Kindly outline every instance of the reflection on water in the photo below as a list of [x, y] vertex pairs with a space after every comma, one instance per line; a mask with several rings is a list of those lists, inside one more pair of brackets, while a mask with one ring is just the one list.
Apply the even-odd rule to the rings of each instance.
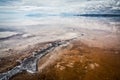
[[[120, 31], [120, 22], [118, 17], [110, 17], [106, 18], [102, 17], [74, 17], [76, 16], [70, 17], [61, 17], [54, 16], [50, 17], [46, 17], [40, 18], [30, 17], [26, 19], [22, 20], [6, 22], [1, 23], [0, 28], [0, 39], [5, 38], [6, 36], [6, 39], [2, 40], [0, 40], [0, 49], [15, 48], [17, 45], [17, 48], [22, 47], [24, 47], [28, 45], [32, 45], [41, 42], [49, 41], [61, 39], [68, 39], [72, 38], [77, 37], [84, 41], [91, 41], [88, 43], [96, 43], [97, 45], [106, 46], [102, 44], [113, 44], [118, 45], [120, 36], [119, 37]], [[17, 34], [21, 34], [22, 35], [17, 35]], [[10, 37], [9, 40], [7, 37]], [[6, 23], [8, 24], [5, 24]], [[7, 33], [9, 34], [6, 34]], [[14, 33], [16, 34], [13, 34]], [[13, 35], [15, 36], [12, 36]]]

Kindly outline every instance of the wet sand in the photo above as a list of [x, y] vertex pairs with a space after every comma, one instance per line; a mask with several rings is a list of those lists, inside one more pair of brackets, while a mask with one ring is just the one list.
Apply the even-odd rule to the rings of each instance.
[[120, 79], [119, 74], [120, 76], [120, 68], [119, 70], [120, 64], [120, 49], [112, 48], [108, 48], [92, 47], [85, 44], [79, 40], [72, 41], [69, 45], [61, 47], [61, 48], [56, 50], [51, 53], [47, 54], [43, 59], [39, 61], [38, 66], [38, 72], [34, 74], [29, 73], [25, 72], [23, 72], [17, 75], [13, 76], [10, 80], [118, 80]]
[[[102, 80], [119, 80], [120, 70], [119, 72], [120, 62], [120, 28], [119, 30], [120, 25], [119, 22], [114, 22], [104, 19], [98, 20], [100, 19], [95, 19], [95, 20], [90, 18], [86, 19], [76, 18], [56, 18], [56, 17], [52, 19], [51, 18], [46, 20], [45, 18], [45, 21], [41, 19], [38, 24], [29, 26], [29, 28], [24, 26], [23, 27], [19, 26], [19, 28], [23, 28], [23, 33], [25, 27], [25, 34], [23, 34], [16, 36], [10, 37], [9, 39], [0, 41], [0, 73], [8, 71], [14, 67], [14, 66], [19, 65], [21, 61], [28, 57], [32, 56], [33, 52], [39, 51], [40, 50], [45, 47], [49, 42], [53, 42], [57, 40], [62, 40], [74, 38], [78, 38], [77, 39], [69, 44], [69, 45], [61, 47], [62, 48], [57, 48], [52, 52], [48, 54], [38, 61], [38, 72], [33, 74], [27, 72], [23, 72], [12, 77], [11, 80], [63, 80]], [[42, 27], [41, 23], [45, 25]], [[35, 27], [35, 29], [32, 28]]]
[[20, 64], [20, 62], [24, 60], [24, 59], [29, 57], [33, 55], [33, 52], [39, 51], [40, 50], [47, 46], [47, 44], [51, 43], [49, 42], [43, 42], [45, 43], [40, 43], [36, 44], [33, 46], [28, 46], [27, 48], [20, 50], [8, 49], [5, 53], [8, 55], [1, 56], [0, 59], [0, 73], [6, 72], [7, 71]]

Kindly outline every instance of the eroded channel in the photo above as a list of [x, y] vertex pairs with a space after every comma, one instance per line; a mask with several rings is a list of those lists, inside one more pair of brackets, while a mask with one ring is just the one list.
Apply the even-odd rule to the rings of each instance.
[[62, 45], [66, 44], [72, 40], [74, 39], [69, 39], [71, 40], [60, 40], [49, 43], [47, 48], [45, 48], [38, 52], [34, 52], [32, 56], [28, 58], [26, 58], [22, 61], [20, 65], [19, 65], [4, 73], [1, 73], [0, 76], [0, 80], [8, 80], [13, 76], [17, 74], [23, 72], [21, 71], [26, 71], [32, 73], [34, 73], [38, 71], [38, 65], [37, 67], [38, 60], [42, 58], [44, 56], [52, 51], [56, 48]]

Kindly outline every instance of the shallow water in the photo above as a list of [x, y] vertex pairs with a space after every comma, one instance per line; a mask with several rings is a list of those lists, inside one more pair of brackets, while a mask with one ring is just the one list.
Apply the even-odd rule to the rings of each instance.
[[[32, 45], [41, 42], [51, 41], [61, 39], [66, 39], [75, 38], [77, 37], [85, 41], [92, 41], [88, 43], [101, 43], [102, 47], [103, 47], [104, 42], [106, 44], [113, 44], [118, 45], [120, 36], [119, 37], [120, 31], [120, 24], [118, 19], [120, 18], [116, 17], [92, 17], [74, 16], [65, 17], [63, 16], [51, 16], [47, 17], [39, 18], [34, 17], [30, 17], [30, 18], [23, 21], [17, 21], [7, 22], [7, 24], [5, 24], [1, 23], [0, 28], [3, 31], [0, 31], [0, 48], [1, 50], [5, 50], [11, 48], [15, 48], [19, 49], [27, 47], [28, 45]], [[6, 39], [2, 40], [2, 38], [5, 38], [6, 36]], [[22, 35], [17, 35], [17, 34], [21, 34]], [[15, 36], [12, 36], [13, 35]], [[10, 38], [7, 38], [8, 37]]]

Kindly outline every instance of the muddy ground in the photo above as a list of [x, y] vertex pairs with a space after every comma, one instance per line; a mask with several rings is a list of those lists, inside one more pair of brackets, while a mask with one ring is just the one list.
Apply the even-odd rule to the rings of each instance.
[[46, 45], [50, 43], [51, 42], [47, 42], [43, 43], [36, 44], [33, 46], [28, 46], [28, 47], [21, 50], [19, 50], [9, 49], [4, 52], [4, 54], [6, 54], [8, 55], [0, 56], [0, 73], [6, 72], [7, 71], [11, 69], [17, 65], [19, 65], [22, 60], [24, 60], [24, 59], [29, 57], [32, 56], [33, 52], [35, 52], [39, 51], [45, 47], [48, 46]]
[[88, 46], [82, 43], [81, 41], [77, 40], [72, 42], [67, 46], [64, 46], [59, 49], [56, 50], [51, 53], [50, 53], [40, 60], [38, 64], [39, 68], [38, 67], [38, 72], [33, 74], [25, 72], [23, 72], [12, 77], [10, 80], [120, 80], [120, 60], [120, 49], [112, 48], [113, 49], [109, 48], [103, 49], [105, 48], [94, 47]]

